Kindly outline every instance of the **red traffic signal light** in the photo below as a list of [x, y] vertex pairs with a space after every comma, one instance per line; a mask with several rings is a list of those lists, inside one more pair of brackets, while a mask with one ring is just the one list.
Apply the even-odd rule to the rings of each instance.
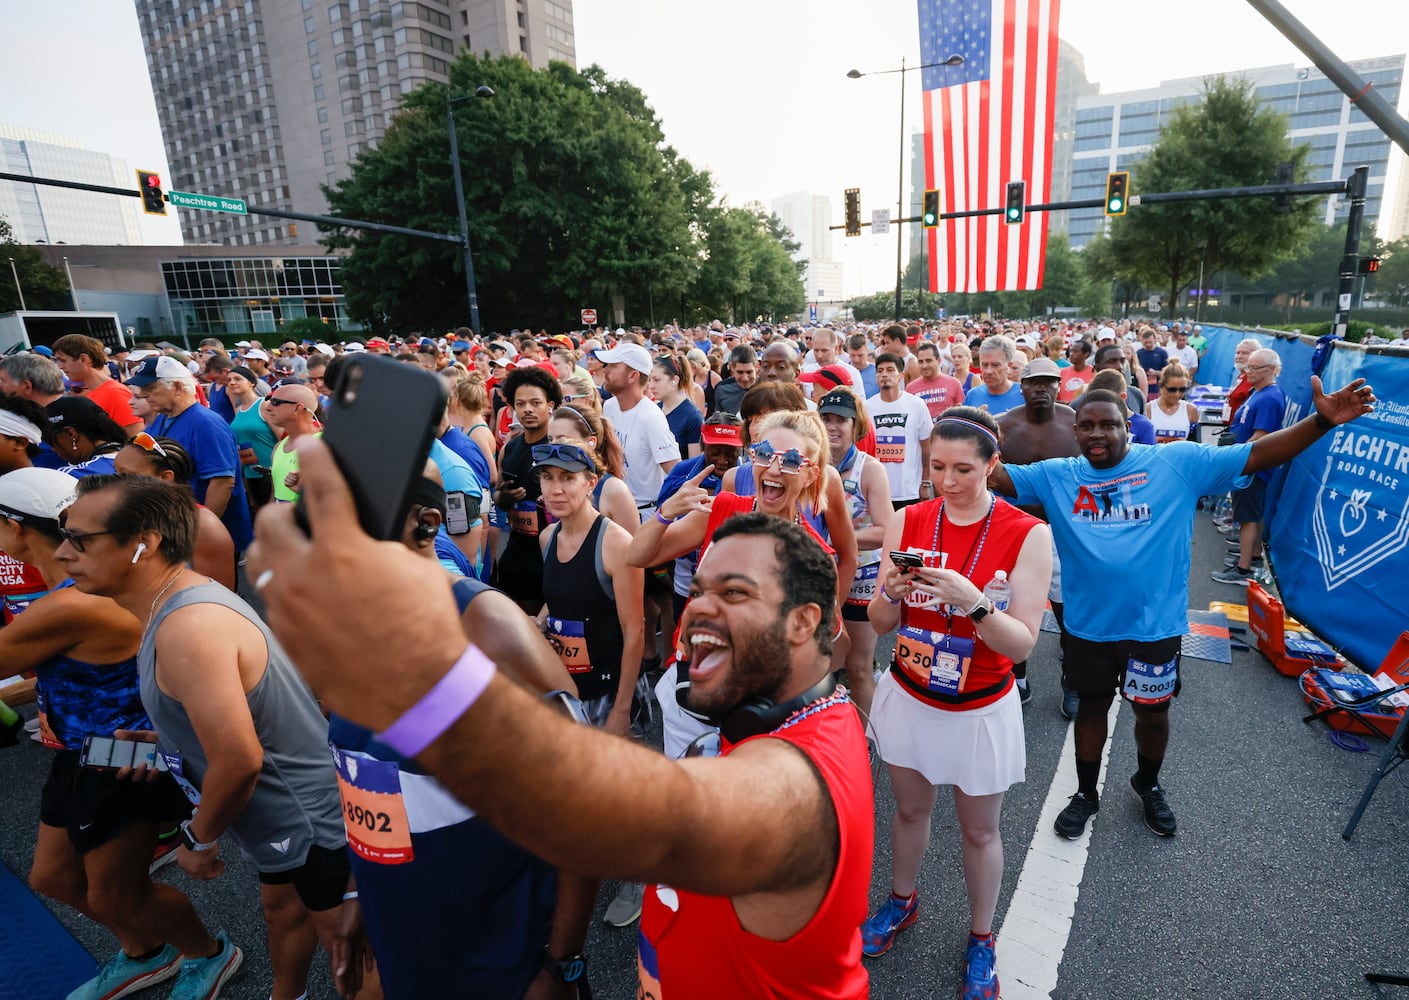
[[143, 211], [147, 214], [166, 215], [167, 211], [160, 175], [150, 171], [136, 170]]

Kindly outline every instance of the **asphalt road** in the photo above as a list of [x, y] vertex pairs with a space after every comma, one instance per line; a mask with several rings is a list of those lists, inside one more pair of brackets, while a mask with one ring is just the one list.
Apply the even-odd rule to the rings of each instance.
[[[1252, 998], [1272, 1000], [1409, 996], [1362, 982], [1362, 971], [1409, 971], [1409, 949], [1401, 922], [1409, 912], [1409, 891], [1398, 854], [1409, 839], [1409, 790], [1393, 777], [1383, 783], [1352, 842], [1339, 836], [1383, 745], [1355, 755], [1330, 744], [1321, 725], [1303, 726], [1304, 705], [1294, 680], [1280, 675], [1255, 651], [1235, 653], [1232, 665], [1186, 660], [1184, 689], [1173, 710], [1172, 742], [1162, 778], [1180, 826], [1177, 836], [1165, 841], [1148, 832], [1127, 781], [1135, 766], [1130, 711], [1123, 711], [1112, 735], [1111, 762], [1066, 950], [1060, 965], [1053, 1000]], [[875, 998], [953, 997], [957, 994], [967, 913], [952, 800], [941, 794], [920, 883], [921, 917], [871, 969]], [[1009, 792], [1002, 821], [1008, 860], [998, 914], [1001, 923], [1032, 839], [1056, 836], [1037, 819], [1061, 756], [1070, 753], [1069, 725], [1059, 714], [1057, 637], [1044, 633], [1030, 666], [1036, 695], [1027, 712], [1028, 780]], [[226, 875], [212, 883], [196, 883], [169, 867], [161, 877], [188, 894], [210, 925], [226, 928], [246, 952], [245, 971], [221, 994], [231, 1000], [265, 1000], [271, 985], [254, 873], [231, 850]], [[0, 859], [22, 875], [28, 870], [47, 751], [28, 744], [0, 753], [0, 786], [7, 790], [6, 820], [0, 828]], [[636, 929], [606, 929], [598, 918], [614, 887], [607, 885], [589, 938], [590, 974], [600, 998], [634, 997]], [[1200, 513], [1191, 579], [1191, 608], [1205, 608], [1210, 600], [1244, 601], [1241, 590], [1209, 581], [1209, 571], [1222, 563], [1223, 542]], [[874, 906], [888, 889], [890, 800], [887, 778], [878, 768]], [[116, 945], [106, 932], [61, 906], [54, 908], [61, 921], [95, 955], [105, 959]], [[321, 958], [314, 971], [311, 998], [333, 998]], [[1166, 567], [1133, 565], [1114, 586], [1128, 586]], [[166, 986], [142, 995], [164, 998]]]

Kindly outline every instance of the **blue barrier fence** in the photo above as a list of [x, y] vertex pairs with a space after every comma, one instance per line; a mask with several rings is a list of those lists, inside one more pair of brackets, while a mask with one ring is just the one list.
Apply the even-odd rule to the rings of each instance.
[[[1268, 545], [1283, 601], [1289, 612], [1367, 671], [1375, 670], [1409, 620], [1398, 599], [1409, 576], [1409, 380], [1409, 357], [1368, 351], [1356, 344], [1334, 342], [1320, 374], [1327, 393], [1359, 377], [1367, 378], [1379, 399], [1375, 412], [1330, 433], [1275, 474], [1269, 488], [1267, 522]], [[1278, 352], [1283, 364], [1279, 384], [1288, 397], [1288, 425], [1311, 413], [1311, 377], [1315, 345], [1310, 339], [1264, 332], [1205, 326], [1210, 345], [1198, 371], [1199, 382], [1227, 386], [1233, 382], [1233, 354], [1238, 342], [1246, 337]]]

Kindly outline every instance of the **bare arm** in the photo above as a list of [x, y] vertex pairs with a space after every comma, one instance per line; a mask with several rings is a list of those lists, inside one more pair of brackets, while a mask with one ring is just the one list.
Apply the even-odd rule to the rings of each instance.
[[1003, 463], [999, 461], [988, 477], [988, 484], [990, 489], [999, 494], [1006, 497], [1016, 497], [1016, 489], [1009, 476]]
[[206, 496], [203, 505], [214, 512], [219, 517], [223, 517], [233, 494], [234, 476], [221, 476], [210, 479], [207, 486]]
[[828, 466], [825, 470], [824, 486], [826, 499], [824, 518], [831, 544], [837, 555], [837, 568], [838, 610], [844, 604], [854, 579], [858, 562], [858, 549], [841, 479], [835, 469]]
[[901, 618], [901, 605], [895, 601], [902, 601], [908, 593], [909, 575], [901, 572], [890, 559], [890, 553], [899, 549], [905, 515], [902, 511], [891, 519], [886, 531], [883, 543], [879, 577], [876, 590], [867, 608], [868, 619], [878, 634], [890, 632], [898, 626]]
[[604, 543], [603, 562], [612, 581], [618, 619], [623, 639], [619, 682], [615, 700], [604, 728], [609, 732], [625, 737], [629, 733], [632, 699], [639, 674], [644, 645], [643, 569], [626, 564], [626, 551], [630, 543], [630, 536], [612, 530]]
[[235, 547], [228, 530], [217, 516], [208, 509], [198, 511], [198, 526], [191, 566], [196, 572], [210, 577], [233, 593], [236, 588]]
[[621, 527], [629, 534], [634, 535], [641, 527], [641, 520], [634, 496], [623, 481], [615, 477], [607, 481], [602, 491], [600, 512], [607, 516], [611, 521]]
[[[700, 484], [715, 468], [706, 464], [696, 475], [686, 480], [676, 492], [657, 508], [658, 518], [654, 515], [641, 524], [626, 555], [627, 564], [639, 567], [655, 566], [699, 547], [703, 542], [713, 500]], [[670, 521], [669, 525], [662, 524], [660, 518]]]
[[1243, 469], [1245, 476], [1278, 466], [1290, 460], [1317, 441], [1329, 428], [1318, 427], [1318, 419], [1328, 423], [1333, 427], [1347, 423], [1372, 410], [1376, 398], [1371, 387], [1362, 379], [1357, 379], [1330, 395], [1324, 394], [1320, 377], [1313, 375], [1311, 379], [1316, 416], [1306, 418], [1290, 426], [1256, 439]]
[[871, 526], [856, 531], [856, 541], [859, 549], [875, 549], [883, 543], [887, 527], [895, 517], [889, 486], [889, 479], [879, 462], [868, 460], [862, 474], [860, 485], [867, 504], [867, 512], [872, 522]]
[[[920, 452], [922, 481], [921, 490], [925, 489], [923, 482], [927, 481], [931, 473], [930, 466], [931, 436], [927, 435], [920, 441]], [[930, 498], [936, 497], [936, 493], [932, 482], [929, 488]]]

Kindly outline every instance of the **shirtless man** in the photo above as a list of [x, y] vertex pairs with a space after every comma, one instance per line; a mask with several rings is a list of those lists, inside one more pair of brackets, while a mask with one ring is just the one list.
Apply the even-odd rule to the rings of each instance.
[[[1048, 458], [1073, 457], [1079, 454], [1074, 431], [1075, 412], [1071, 407], [1056, 401], [1061, 385], [1061, 371], [1053, 361], [1038, 357], [1023, 368], [1020, 384], [1024, 405], [1007, 411], [997, 419], [1002, 433], [1001, 453], [1005, 464], [1025, 465]], [[1052, 580], [1048, 597], [1060, 629], [1063, 621], [1060, 567], [1054, 548]], [[1027, 704], [1033, 696], [1027, 678], [1027, 662], [1014, 663], [1013, 670], [1023, 705]], [[1069, 719], [1075, 713], [1076, 697], [1068, 689], [1063, 677], [1063, 712]], [[1025, 511], [1046, 520], [1042, 505], [1023, 506]]]

